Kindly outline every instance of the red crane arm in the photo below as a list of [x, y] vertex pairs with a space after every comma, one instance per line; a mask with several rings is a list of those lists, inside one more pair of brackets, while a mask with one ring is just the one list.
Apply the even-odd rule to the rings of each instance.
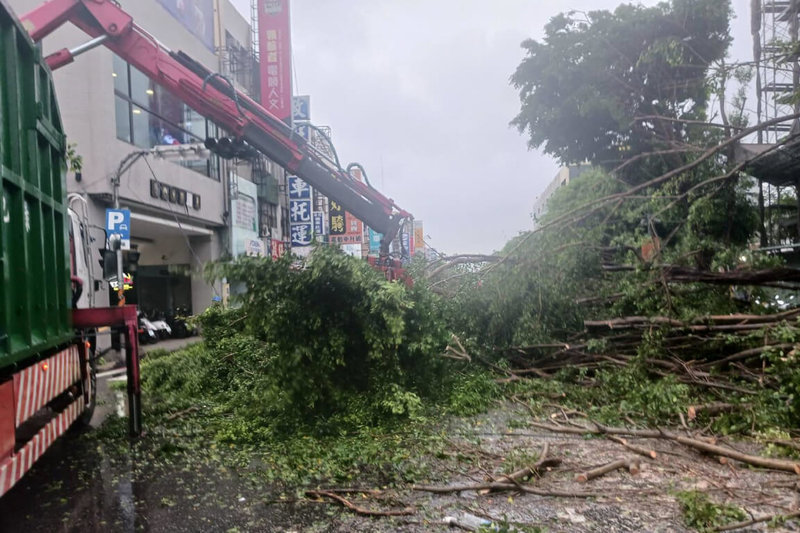
[[131, 16], [110, 0], [51, 0], [20, 18], [33, 39], [38, 42], [63, 24], [70, 22], [94, 39], [79, 49], [59, 51], [45, 58], [53, 70], [72, 62], [78, 53], [100, 44], [104, 45], [201, 114], [230, 132], [340, 204], [374, 230], [384, 234], [381, 253], [388, 253], [388, 245], [395, 237], [403, 220], [411, 216], [375, 189], [355, 179], [314, 152], [307, 143], [285, 124], [243, 93], [228, 85], [210, 71], [184, 54], [171, 52], [143, 29], [136, 25]]

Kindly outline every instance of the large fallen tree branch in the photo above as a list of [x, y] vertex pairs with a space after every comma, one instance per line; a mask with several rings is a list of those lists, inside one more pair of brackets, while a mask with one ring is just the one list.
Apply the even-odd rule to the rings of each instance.
[[578, 482], [584, 483], [601, 476], [619, 469], [624, 468], [628, 469], [630, 473], [634, 475], [639, 472], [639, 463], [628, 459], [620, 459], [602, 466], [580, 473], [575, 476], [575, 480]]
[[525, 467], [514, 472], [496, 478], [493, 482], [503, 483], [508, 482], [519, 483], [527, 478], [536, 477], [541, 477], [542, 471], [546, 468], [557, 466], [563, 461], [559, 458], [555, 457], [547, 457], [549, 449], [549, 443], [544, 443], [543, 449], [538, 460], [533, 465]]
[[357, 514], [365, 516], [404, 516], [413, 514], [417, 511], [410, 507], [399, 510], [392, 510], [384, 511], [364, 509], [364, 508], [357, 506], [346, 499], [331, 491], [323, 490], [309, 490], [305, 492], [306, 496], [310, 498], [321, 499], [324, 497], [331, 499]]
[[790, 461], [747, 454], [701, 440], [661, 430], [633, 429], [608, 427], [592, 421], [593, 427], [557, 426], [535, 422], [530, 422], [532, 426], [558, 433], [606, 435], [629, 435], [646, 438], [653, 438], [670, 440], [709, 454], [725, 457], [758, 467], [789, 472], [800, 475], [800, 463]]
[[756, 270], [745, 269], [723, 272], [703, 271], [681, 266], [668, 266], [663, 268], [663, 272], [667, 280], [673, 282], [698, 282], [725, 285], [738, 284], [755, 285], [774, 282], [800, 282], [800, 270], [786, 267], [778, 267]]
[[490, 490], [515, 490], [536, 495], [545, 496], [573, 498], [586, 498], [599, 497], [605, 494], [601, 492], [579, 492], [568, 490], [547, 489], [537, 488], [522, 484], [516, 483], [487, 482], [485, 483], [463, 484], [440, 486], [416, 485], [412, 486], [412, 490], [442, 494], [452, 493], [453, 492]]
[[612, 435], [607, 435], [608, 439], [618, 443], [625, 447], [626, 449], [650, 459], [657, 459], [657, 453], [655, 450], [643, 448], [638, 446], [633, 445], [628, 443], [627, 439]]
[[495, 255], [466, 254], [464, 255], [460, 255], [442, 258], [443, 264], [438, 266], [426, 275], [429, 280], [448, 268], [461, 264], [478, 263], [492, 263], [500, 261], [502, 257]]
[[733, 523], [718, 527], [714, 530], [719, 532], [728, 531], [739, 529], [764, 522], [784, 520], [792, 518], [800, 517], [800, 511], [796, 511], [791, 513], [770, 515], [741, 522]]

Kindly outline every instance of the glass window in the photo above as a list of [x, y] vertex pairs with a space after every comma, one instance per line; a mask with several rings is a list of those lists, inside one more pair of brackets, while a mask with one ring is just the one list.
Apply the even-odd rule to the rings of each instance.
[[199, 140], [203, 140], [207, 137], [206, 126], [206, 121], [204, 117], [192, 109], [185, 105], [184, 115], [185, 114], [182, 124], [183, 129]]
[[131, 115], [130, 104], [125, 100], [116, 95], [115, 100], [116, 134], [118, 139], [131, 143]]
[[154, 146], [151, 139], [151, 132], [150, 121], [151, 115], [138, 106], [132, 104], [132, 123], [133, 141], [135, 145], [143, 149], [148, 149]]
[[[207, 136], [216, 136], [217, 127], [200, 114], [186, 105], [181, 100], [153, 82], [140, 71], [114, 54], [113, 71], [115, 75], [115, 113], [117, 132], [117, 138], [147, 150], [159, 145], [178, 145], [188, 143], [202, 143]], [[184, 159], [179, 162], [182, 166], [218, 180], [220, 168], [218, 156], [213, 156], [210, 160], [202, 159], [190, 160]]]
[[151, 107], [151, 100], [155, 93], [151, 80], [136, 68], [131, 66], [130, 69], [130, 90], [129, 97], [136, 103], [142, 106], [149, 108]]
[[128, 72], [128, 64], [115, 54], [113, 56], [112, 75], [114, 78], [114, 87], [116, 92], [124, 94], [128, 94], [129, 88], [128, 83], [129, 79]]

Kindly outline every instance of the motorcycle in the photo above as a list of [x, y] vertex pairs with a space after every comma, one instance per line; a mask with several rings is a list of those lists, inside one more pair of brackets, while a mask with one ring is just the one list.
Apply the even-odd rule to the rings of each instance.
[[139, 344], [149, 344], [158, 342], [159, 338], [157, 332], [157, 330], [141, 311], [138, 311], [138, 322]]
[[156, 334], [160, 340], [166, 339], [172, 337], [173, 333], [171, 328], [167, 321], [163, 318], [163, 314], [152, 313], [151, 316], [150, 322], [156, 330]]
[[197, 330], [188, 324], [185, 318], [188, 314], [187, 310], [182, 307], [175, 308], [175, 310], [168, 314], [166, 319], [172, 330], [172, 334], [173, 338], [184, 338], [197, 335]]

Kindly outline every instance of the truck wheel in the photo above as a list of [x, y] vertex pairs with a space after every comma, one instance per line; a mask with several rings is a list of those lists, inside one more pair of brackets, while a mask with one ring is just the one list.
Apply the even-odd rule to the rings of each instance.
[[89, 401], [82, 414], [78, 417], [76, 425], [85, 428], [89, 427], [92, 418], [96, 407], [97, 385], [97, 357], [95, 348], [93, 345], [88, 352], [89, 358], [89, 380], [91, 388], [91, 392], [89, 396]]

